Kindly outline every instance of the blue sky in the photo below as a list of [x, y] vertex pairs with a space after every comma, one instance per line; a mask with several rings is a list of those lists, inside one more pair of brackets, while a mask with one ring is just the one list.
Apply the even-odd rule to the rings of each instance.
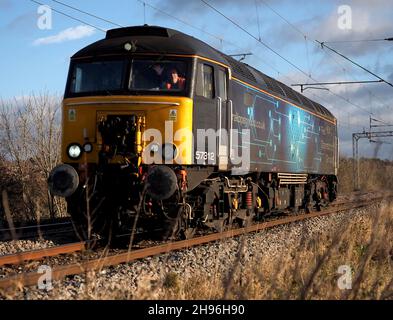
[[[328, 0], [246, 0], [242, 1], [222, 0], [208, 0], [210, 4], [238, 23], [248, 31], [318, 81], [336, 81], [375, 80], [375, 78], [336, 55], [320, 48], [314, 40], [325, 41], [372, 39], [393, 37], [391, 22], [393, 18], [393, 0], [354, 0], [350, 1]], [[0, 97], [5, 99], [42, 91], [62, 95], [64, 88], [70, 56], [81, 48], [106, 36], [103, 32], [54, 12], [52, 14], [52, 29], [42, 31], [37, 24], [40, 15], [37, 11], [39, 5], [29, 0], [0, 0], [0, 38], [1, 42], [0, 77]], [[140, 25], [144, 23], [170, 27], [194, 36], [229, 54], [248, 52], [254, 53], [244, 61], [288, 85], [299, 82], [313, 82], [303, 74], [200, 1], [170, 0], [166, 1], [146, 0], [145, 5], [139, 0], [114, 0], [110, 1], [88, 0], [62, 0], [62, 2], [122, 25]], [[385, 84], [371, 84], [367, 85], [339, 86], [329, 87], [331, 91], [319, 90], [306, 90], [305, 95], [327, 107], [339, 118], [343, 154], [349, 154], [351, 150], [351, 132], [367, 129], [370, 113], [375, 118], [393, 123], [393, 88]], [[373, 71], [385, 79], [393, 82], [393, 42], [334, 43], [328, 44]], [[51, 0], [38, 1], [105, 30], [115, 26], [75, 11]], [[350, 7], [352, 15], [352, 27], [344, 30], [339, 25], [340, 16], [339, 7], [344, 4]], [[383, 144], [377, 156], [393, 159], [393, 145]], [[366, 142], [361, 144], [361, 155], [375, 156], [375, 147]], [[166, 15], [156, 10], [152, 6], [173, 16]], [[184, 20], [186, 24], [175, 19]]]

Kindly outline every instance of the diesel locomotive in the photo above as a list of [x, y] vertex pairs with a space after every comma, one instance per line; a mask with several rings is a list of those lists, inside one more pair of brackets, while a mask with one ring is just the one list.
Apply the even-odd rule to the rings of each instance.
[[337, 192], [338, 143], [336, 118], [324, 107], [250, 66], [240, 62], [195, 38], [173, 29], [146, 25], [108, 30], [105, 38], [82, 49], [71, 58], [62, 111], [62, 164], [53, 169], [47, 182], [52, 195], [66, 197], [68, 211], [83, 237], [88, 238], [95, 233], [111, 238], [123, 230], [155, 230], [166, 237], [191, 237], [198, 228], [211, 228], [219, 231], [235, 223], [242, 226], [273, 212], [318, 209], [335, 199]]

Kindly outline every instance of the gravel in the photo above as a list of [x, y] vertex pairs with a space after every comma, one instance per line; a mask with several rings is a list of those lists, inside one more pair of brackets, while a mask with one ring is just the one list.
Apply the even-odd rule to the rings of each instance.
[[[368, 216], [377, 210], [379, 206], [375, 204], [368, 207], [310, 219], [268, 229], [241, 237], [228, 239], [217, 242], [144, 259], [126, 264], [109, 267], [90, 275], [77, 275], [68, 277], [63, 281], [57, 281], [53, 283], [53, 290], [48, 291], [40, 290], [35, 287], [26, 288], [14, 294], [11, 298], [20, 299], [75, 299], [126, 298], [130, 298], [144, 290], [148, 291], [153, 287], [160, 286], [166, 274], [173, 273], [180, 275], [182, 280], [192, 277], [198, 274], [208, 277], [213, 274], [228, 272], [229, 268], [235, 260], [241, 243], [244, 245], [242, 255], [241, 263], [246, 264], [252, 259], [266, 259], [278, 256], [288, 249], [298, 245], [303, 235], [308, 238], [339, 226], [349, 217], [360, 224]], [[51, 245], [51, 243], [42, 242], [36, 243], [27, 241], [22, 244], [32, 248], [37, 248], [42, 245]], [[9, 253], [15, 251], [10, 243], [0, 245], [0, 253], [5, 252]], [[153, 295], [150, 291], [149, 297], [155, 299]], [[88, 283], [89, 290], [85, 290]]]
[[34, 250], [43, 249], [55, 246], [55, 244], [53, 241], [45, 240], [39, 240], [35, 241], [27, 240], [11, 240], [13, 241], [1, 242], [0, 243], [0, 256], [10, 254], [14, 254], [20, 252]]

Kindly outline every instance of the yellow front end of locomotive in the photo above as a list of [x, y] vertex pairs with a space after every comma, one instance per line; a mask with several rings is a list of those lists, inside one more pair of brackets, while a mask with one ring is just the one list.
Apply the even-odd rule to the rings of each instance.
[[[191, 165], [192, 161], [193, 140], [192, 136], [193, 106], [193, 100], [185, 97], [153, 96], [105, 96], [101, 97], [92, 97], [70, 98], [64, 100], [63, 105], [62, 163], [98, 163], [99, 153], [102, 149], [102, 138], [97, 126], [101, 120], [109, 115], [133, 115], [142, 120], [141, 129], [136, 135], [136, 144], [140, 143], [140, 150], [142, 154], [153, 142], [172, 143], [176, 146], [177, 151], [173, 164]], [[73, 159], [70, 155], [70, 147], [76, 145], [81, 147], [81, 154]], [[124, 159], [114, 157], [110, 163], [121, 163]], [[86, 144], [93, 146], [87, 152], [83, 150]], [[145, 162], [142, 156], [140, 161]]]

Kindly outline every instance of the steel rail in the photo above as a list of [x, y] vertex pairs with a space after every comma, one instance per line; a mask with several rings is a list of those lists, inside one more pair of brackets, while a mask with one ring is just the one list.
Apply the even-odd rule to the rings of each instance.
[[22, 230], [20, 231], [27, 230], [32, 230], [43, 229], [51, 227], [63, 226], [67, 226], [73, 224], [70, 222], [60, 222], [62, 223], [43, 224], [39, 224], [27, 226], [18, 227], [10, 228], [0, 229], [0, 233], [10, 232], [14, 230], [17, 231]]
[[21, 264], [27, 261], [38, 260], [47, 257], [57, 256], [61, 254], [67, 254], [85, 250], [86, 246], [86, 242], [76, 242], [78, 243], [73, 243], [41, 249], [22, 252], [19, 252], [14, 254], [4, 255], [0, 256], [0, 266]]
[[[186, 240], [178, 241], [147, 248], [122, 253], [100, 258], [67, 265], [60, 266], [52, 269], [52, 281], [61, 280], [67, 276], [84, 273], [90, 271], [96, 271], [106, 267], [130, 262], [135, 260], [166, 253], [176, 250], [184, 249], [199, 245], [221, 240], [277, 226], [305, 220], [311, 218], [323, 216], [343, 211], [369, 206], [375, 202], [393, 197], [391, 194], [365, 200], [354, 200], [334, 209], [329, 209], [321, 211], [291, 216], [271, 221], [259, 223], [247, 227], [230, 230], [219, 233], [215, 233]], [[42, 275], [35, 272], [29, 272], [29, 273], [14, 275], [0, 280], [0, 289], [4, 290], [8, 288], [37, 285], [39, 279]]]
[[[60, 222], [51, 222], [48, 220], [39, 223], [20, 226], [9, 227], [5, 228], [0, 228], [0, 241], [6, 241], [28, 239], [33, 239], [39, 237], [41, 234], [42, 236], [56, 234], [59, 232], [72, 232], [74, 229], [72, 223], [69, 219], [60, 219]], [[15, 239], [13, 235], [17, 237]]]

